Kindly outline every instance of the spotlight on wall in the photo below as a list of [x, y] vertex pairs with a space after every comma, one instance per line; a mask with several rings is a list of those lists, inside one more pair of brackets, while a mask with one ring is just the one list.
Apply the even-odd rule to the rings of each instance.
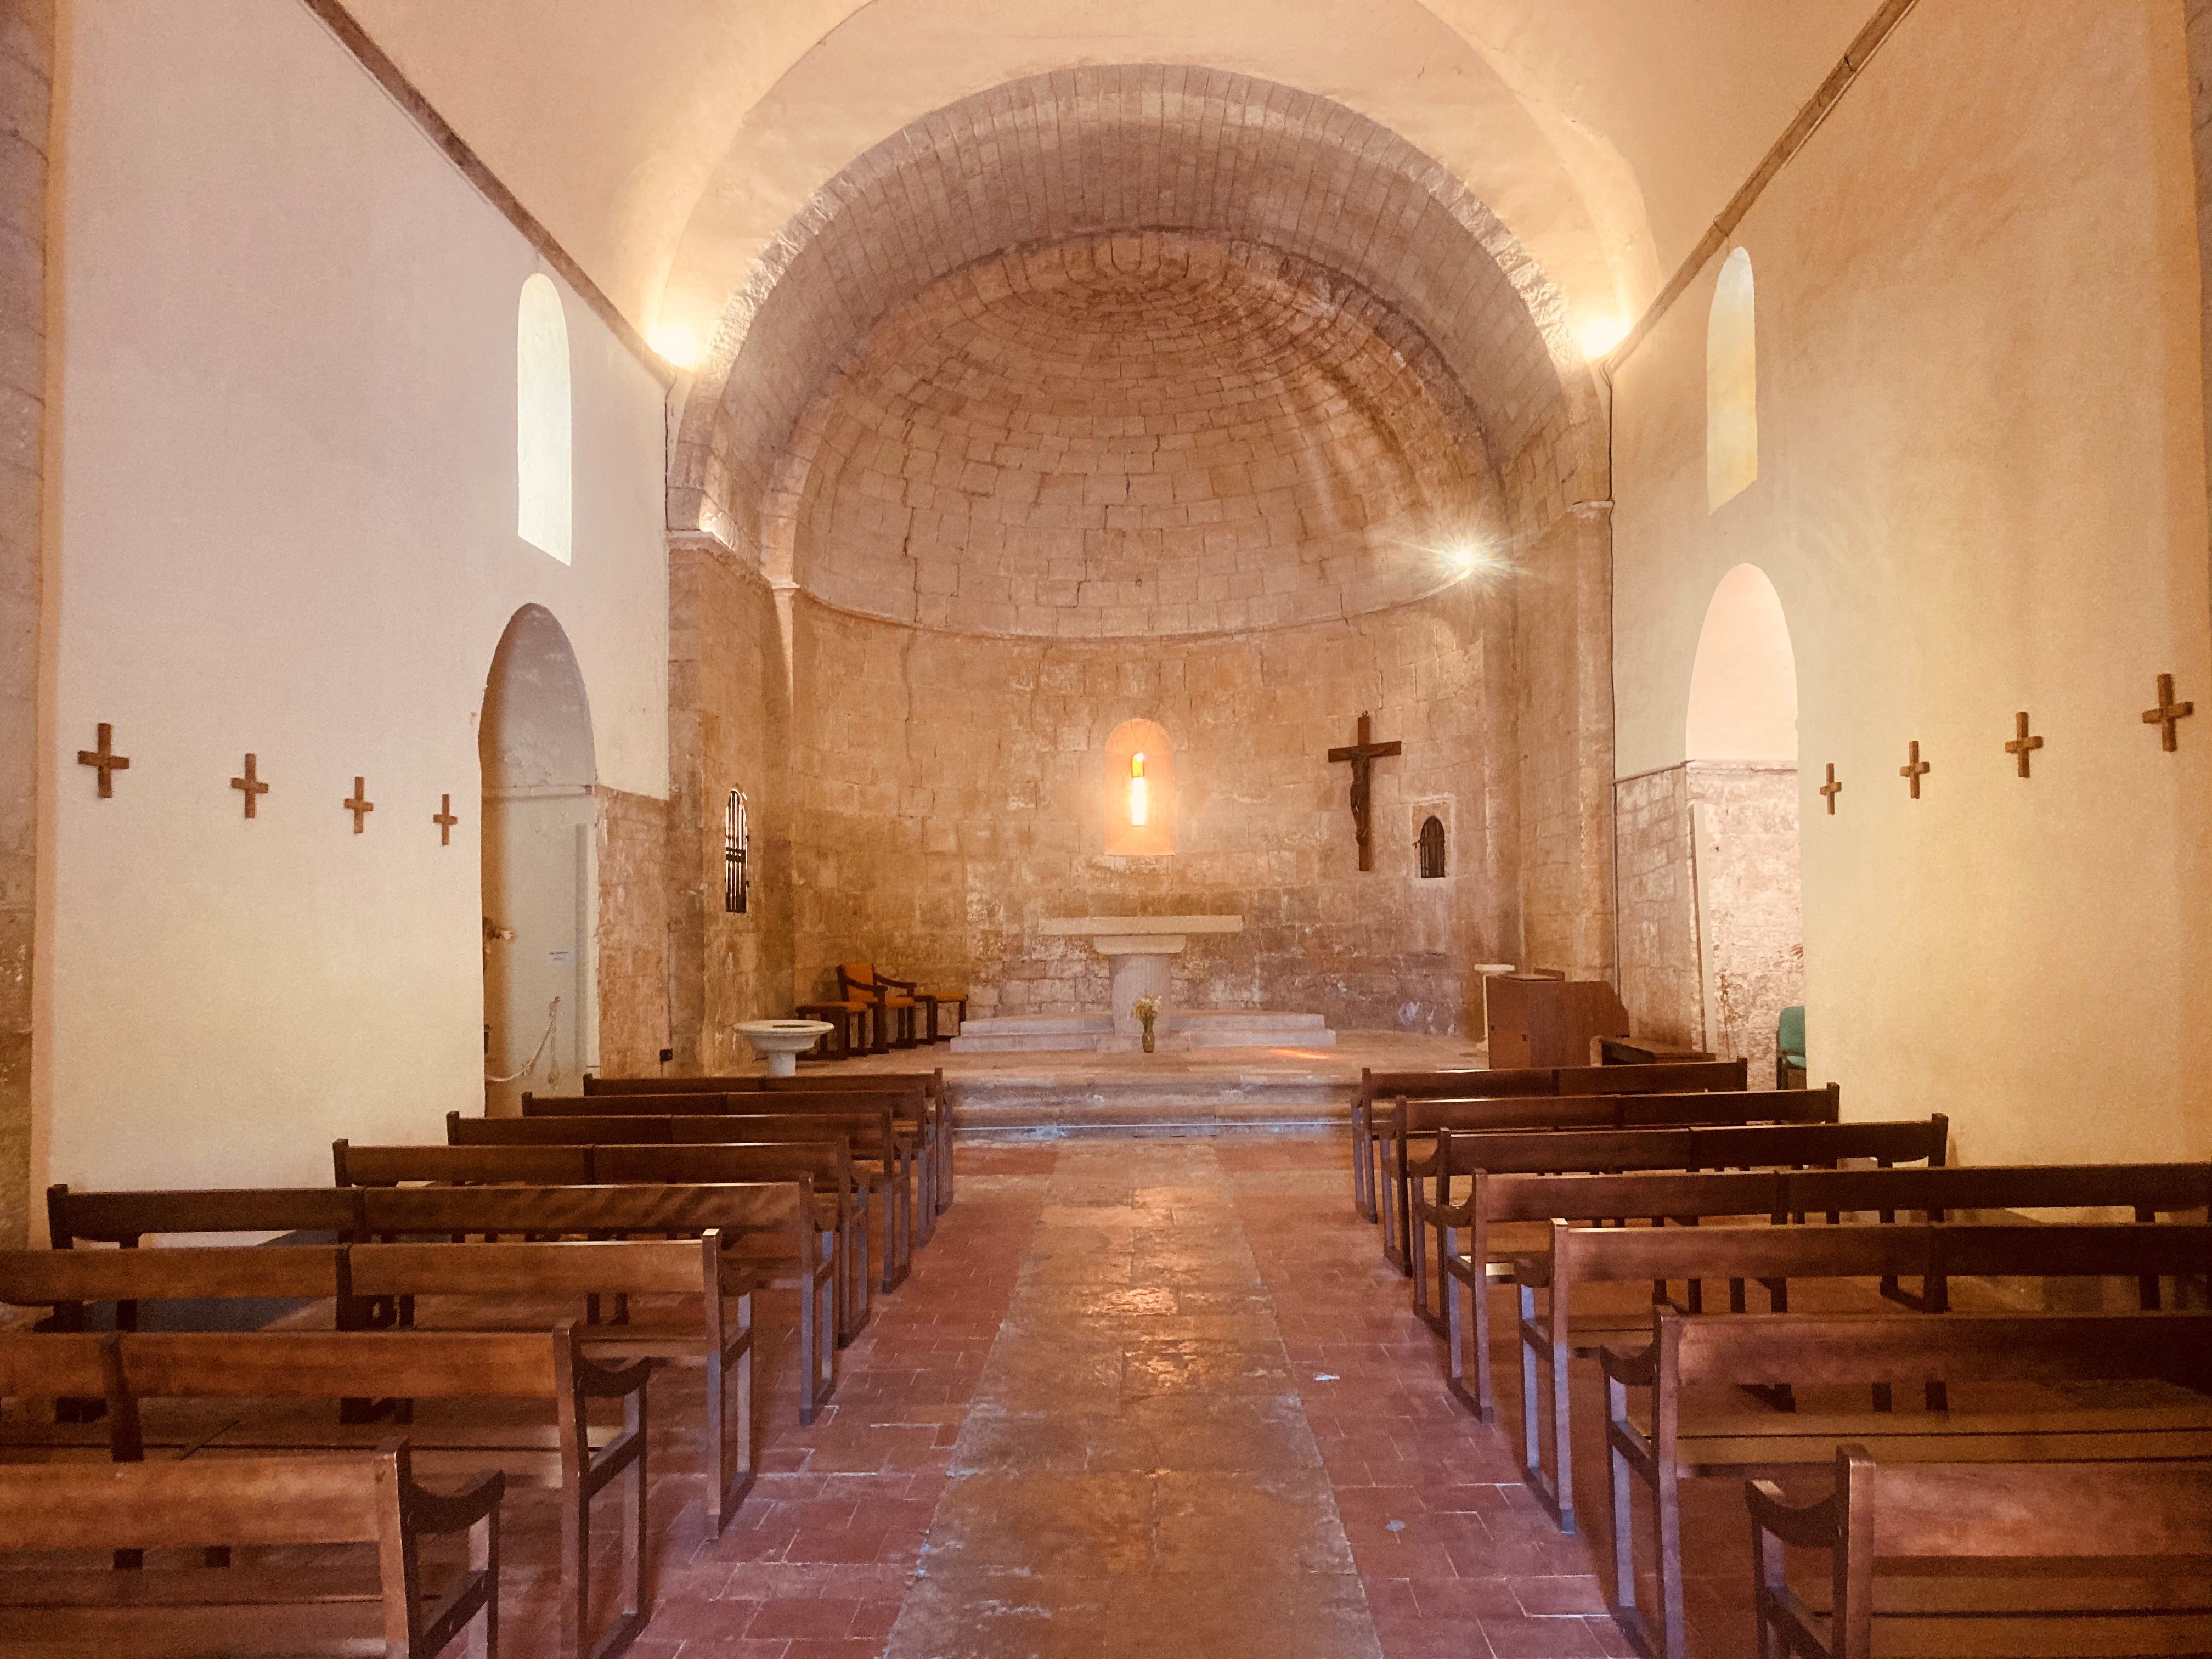
[[1629, 330], [1629, 323], [1620, 317], [1607, 315], [1587, 319], [1577, 326], [1577, 339], [1586, 360], [1595, 362], [1603, 357], [1625, 338]]
[[704, 344], [692, 331], [679, 324], [664, 322], [654, 325], [648, 334], [648, 343], [654, 352], [678, 370], [688, 371], [697, 368], [704, 355]]

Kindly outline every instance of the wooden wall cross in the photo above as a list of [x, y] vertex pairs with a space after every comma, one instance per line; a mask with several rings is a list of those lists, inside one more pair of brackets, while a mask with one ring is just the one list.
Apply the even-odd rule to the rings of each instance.
[[1906, 765], [1899, 769], [1899, 775], [1908, 780], [1911, 799], [1917, 800], [1921, 798], [1921, 778], [1932, 769], [1930, 764], [1922, 760], [1918, 740], [1911, 740], [1909, 744], [1909, 760]]
[[244, 793], [244, 817], [252, 819], [257, 817], [258, 797], [269, 792], [270, 786], [257, 778], [257, 756], [250, 752], [244, 756], [243, 776], [230, 779], [230, 787]]
[[1353, 769], [1349, 803], [1354, 817], [1359, 869], [1364, 872], [1372, 870], [1371, 824], [1371, 769], [1375, 759], [1401, 755], [1403, 747], [1398, 740], [1378, 744], [1372, 742], [1370, 714], [1363, 710], [1358, 720], [1357, 741], [1353, 745], [1330, 748], [1326, 754], [1329, 763], [1348, 763]]
[[2031, 756], [2033, 751], [2044, 746], [2044, 739], [2040, 735], [2030, 736], [2030, 715], [2026, 710], [2016, 713], [2016, 736], [2004, 745], [2007, 752], [2016, 757], [2018, 777], [2027, 778], [2031, 776]]
[[345, 800], [342, 805], [354, 815], [354, 834], [362, 834], [365, 814], [374, 810], [374, 804], [366, 798], [365, 780], [360, 776], [356, 777], [353, 796]]
[[80, 764], [96, 768], [99, 772], [97, 795], [102, 799], [112, 798], [112, 772], [130, 768], [130, 758], [112, 753], [112, 728], [111, 723], [102, 722], [97, 725], [97, 749], [94, 750], [80, 750], [77, 758]]
[[1836, 813], [1835, 798], [1844, 787], [1836, 777], [1834, 763], [1826, 763], [1825, 782], [1819, 787], [1818, 793], [1826, 798], [1826, 813], [1832, 817]]
[[460, 820], [451, 813], [451, 793], [446, 793], [441, 796], [441, 811], [434, 815], [433, 821], [441, 827], [441, 846], [450, 845], [450, 831]]
[[2161, 746], [2165, 751], [2172, 752], [2178, 749], [2176, 722], [2195, 714], [2193, 701], [2175, 702], [2173, 677], [2167, 672], [2157, 676], [2156, 687], [2158, 707], [2142, 713], [2142, 719], [2144, 724], [2161, 726]]

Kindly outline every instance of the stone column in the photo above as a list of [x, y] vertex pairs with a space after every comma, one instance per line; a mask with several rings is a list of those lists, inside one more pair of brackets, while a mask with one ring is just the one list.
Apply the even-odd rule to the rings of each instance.
[[38, 699], [43, 547], [43, 460], [45, 437], [47, 188], [55, 21], [54, 0], [0, 0], [0, 1245], [21, 1245], [27, 1237], [31, 1180], [32, 970], [37, 877]]

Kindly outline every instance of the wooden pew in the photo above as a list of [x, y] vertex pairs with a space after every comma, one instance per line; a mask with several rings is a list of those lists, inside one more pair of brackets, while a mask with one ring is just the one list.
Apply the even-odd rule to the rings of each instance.
[[[1753, 1528], [1754, 1613], [1759, 1652], [1813, 1659], [1873, 1659], [1879, 1628], [1884, 1653], [1927, 1650], [1927, 1638], [1940, 1632], [1951, 1650], [1962, 1626], [1980, 1651], [2100, 1651], [2212, 1652], [2212, 1464], [2055, 1463], [1963, 1466], [1884, 1463], [1856, 1444], [1838, 1449], [1834, 1493], [1808, 1506], [1791, 1506], [1771, 1481], [1746, 1482]], [[1788, 1585], [1785, 1548], [1829, 1551], [1832, 1583], [1824, 1617]], [[1922, 1565], [1911, 1579], [1876, 1583], [1877, 1560]], [[1960, 1566], [1970, 1560], [1990, 1564], [1984, 1576], [1965, 1577]]]
[[[505, 1480], [495, 1471], [449, 1497], [416, 1486], [408, 1443], [390, 1438], [369, 1454], [114, 1465], [44, 1464], [0, 1466], [0, 1550], [19, 1553], [188, 1547], [375, 1545], [377, 1570], [368, 1574], [299, 1566], [143, 1571], [16, 1570], [0, 1571], [0, 1626], [27, 1649], [115, 1656], [379, 1651], [393, 1658], [431, 1659], [465, 1636], [471, 1653], [497, 1659], [500, 1508]], [[420, 1545], [426, 1536], [465, 1532], [467, 1564], [442, 1596], [421, 1589]]]
[[[1407, 1100], [1394, 1107], [1395, 1133], [1390, 1145], [1389, 1204], [1399, 1216], [1398, 1236], [1406, 1247], [1404, 1259], [1393, 1261], [1415, 1279], [1415, 1307], [1433, 1327], [1441, 1329], [1441, 1316], [1430, 1314], [1425, 1261], [1430, 1247], [1426, 1234], [1435, 1206], [1449, 1197], [1449, 1174], [1440, 1159], [1439, 1138], [1448, 1133], [1529, 1130], [1611, 1131], [1680, 1127], [1696, 1125], [1834, 1123], [1840, 1119], [1840, 1089], [1832, 1084], [1821, 1091], [1718, 1091], [1651, 1095], [1613, 1094], [1495, 1100]], [[1423, 1182], [1441, 1180], [1433, 1200], [1414, 1212]]]
[[[1486, 1422], [1495, 1416], [1489, 1357], [1490, 1319], [1485, 1286], [1510, 1280], [1510, 1261], [1548, 1242], [1548, 1233], [1500, 1243], [1495, 1229], [1559, 1220], [1591, 1223], [1634, 1217], [1689, 1223], [1721, 1218], [1767, 1217], [1775, 1224], [1824, 1212], [1832, 1222], [1863, 1214], [1889, 1221], [1902, 1212], [1939, 1222], [1960, 1212], [2001, 1216], [2024, 1209], [2130, 1210], [2138, 1222], [2205, 1211], [2212, 1200], [2212, 1163], [2110, 1165], [1947, 1167], [1620, 1174], [1512, 1174], [1476, 1170], [1467, 1203], [1437, 1212], [1441, 1277], [1446, 1297], [1449, 1387]], [[1699, 1311], [1693, 1284], [1690, 1311]]]
[[452, 1239], [474, 1235], [539, 1237], [658, 1235], [695, 1238], [714, 1227], [765, 1286], [798, 1290], [800, 1422], [809, 1425], [837, 1387], [838, 1371], [834, 1327], [837, 1271], [836, 1218], [819, 1210], [806, 1182], [775, 1183], [359, 1188], [367, 1231], [379, 1240]]
[[[838, 1240], [838, 1345], [848, 1345], [867, 1325], [867, 1216], [854, 1226], [854, 1203], [866, 1201], [845, 1141], [786, 1141], [766, 1133], [752, 1152], [702, 1164], [697, 1158], [605, 1164], [597, 1146], [577, 1141], [575, 1126], [599, 1120], [567, 1117], [467, 1117], [447, 1112], [444, 1129], [454, 1143], [448, 1146], [354, 1146], [351, 1141], [331, 1141], [331, 1158], [340, 1186], [609, 1186], [645, 1181], [689, 1186], [739, 1186], [754, 1182], [811, 1182], [817, 1200], [836, 1205]], [[662, 1119], [644, 1119], [649, 1146], [664, 1144]], [[610, 1133], [629, 1127], [629, 1119], [614, 1119]]]
[[954, 1196], [951, 1098], [940, 1066], [928, 1071], [819, 1073], [787, 1079], [755, 1075], [731, 1078], [609, 1078], [586, 1073], [581, 1080], [585, 1096], [688, 1092], [735, 1094], [749, 1091], [818, 1093], [839, 1091], [864, 1092], [888, 1086], [901, 1087], [921, 1086], [933, 1118], [936, 1208], [940, 1212], [951, 1207]]
[[[760, 1091], [732, 1096], [688, 1093], [683, 1100], [682, 1115], [768, 1116], [806, 1114], [830, 1115], [884, 1112], [890, 1126], [886, 1135], [871, 1132], [854, 1139], [853, 1150], [855, 1159], [879, 1164], [896, 1184], [896, 1246], [885, 1251], [886, 1272], [901, 1282], [909, 1268], [912, 1252], [927, 1237], [921, 1231], [918, 1191], [927, 1190], [927, 1173], [921, 1167], [927, 1140], [918, 1095], [856, 1091], [821, 1094], [777, 1093], [773, 1098]], [[667, 1097], [527, 1097], [523, 1103], [525, 1117], [529, 1119], [629, 1117], [646, 1120], [672, 1116]], [[662, 1136], [651, 1132], [623, 1136], [623, 1144], [644, 1144]]]
[[[1610, 1467], [1608, 1486], [1616, 1619], [1642, 1650], [1676, 1659], [1686, 1652], [1679, 1483], [1688, 1477], [1765, 1475], [1774, 1470], [1830, 1465], [1842, 1444], [1869, 1445], [1886, 1461], [1943, 1463], [2094, 1461], [2130, 1462], [2212, 1458], [2212, 1403], [2131, 1409], [2069, 1407], [2029, 1413], [1891, 1413], [1718, 1414], [1685, 1419], [1684, 1389], [1788, 1381], [1798, 1387], [1909, 1382], [1945, 1384], [2160, 1381], [2202, 1392], [2212, 1387], [2212, 1314], [1855, 1316], [1773, 1314], [1689, 1316], [1658, 1308], [1650, 1344], [1636, 1351], [1602, 1348]], [[1659, 1628], [1655, 1633], [1638, 1607], [1631, 1504], [1632, 1479], [1651, 1492], [1660, 1591]], [[1650, 1391], [1650, 1431], [1630, 1419], [1628, 1390]], [[1815, 1236], [1828, 1229], [1773, 1230]]]
[[1613, 1092], [1653, 1093], [1745, 1089], [1747, 1085], [1747, 1061], [1672, 1063], [1645, 1066], [1444, 1069], [1431, 1071], [1378, 1071], [1364, 1067], [1352, 1112], [1354, 1197], [1362, 1218], [1386, 1226], [1386, 1249], [1398, 1248], [1395, 1237], [1388, 1233], [1398, 1219], [1378, 1209], [1377, 1193], [1384, 1169], [1382, 1151], [1391, 1137], [1390, 1103], [1400, 1098], [1504, 1098], [1540, 1095], [1583, 1095]]
[[[950, 1207], [953, 1193], [951, 1101], [940, 1070], [836, 1075], [815, 1073], [785, 1079], [757, 1076], [732, 1078], [583, 1079], [583, 1096], [589, 1099], [625, 1100], [641, 1096], [682, 1094], [732, 1096], [764, 1093], [795, 1095], [811, 1098], [836, 1094], [898, 1096], [893, 1103], [901, 1121], [914, 1125], [923, 1192], [936, 1194], [920, 1218], [923, 1242], [933, 1232], [935, 1214]], [[536, 1097], [526, 1095], [524, 1110], [527, 1115]]]
[[[349, 1238], [459, 1240], [474, 1234], [530, 1238], [652, 1235], [693, 1237], [718, 1228], [748, 1265], [764, 1271], [763, 1283], [799, 1292], [800, 1419], [808, 1424], [835, 1389], [837, 1376], [835, 1336], [825, 1328], [836, 1306], [836, 1237], [834, 1218], [822, 1216], [809, 1188], [795, 1182], [766, 1184], [360, 1187], [301, 1189], [161, 1190], [72, 1193], [63, 1184], [48, 1189], [50, 1225], [58, 1248], [88, 1240], [135, 1246], [144, 1237], [172, 1233], [270, 1232], [321, 1203], [324, 1215], [343, 1215]], [[789, 1249], [763, 1260], [757, 1252], [759, 1237], [789, 1238]]]
[[[557, 1487], [562, 1495], [563, 1607], [560, 1624], [562, 1659], [614, 1659], [645, 1626], [649, 1602], [644, 1520], [647, 1486], [646, 1388], [651, 1361], [605, 1368], [585, 1357], [577, 1326], [566, 1321], [550, 1333], [499, 1334], [373, 1331], [124, 1334], [103, 1339], [0, 1333], [0, 1374], [33, 1382], [46, 1351], [81, 1370], [81, 1364], [54, 1346], [106, 1340], [118, 1345], [126, 1410], [111, 1413], [114, 1434], [130, 1432], [153, 1402], [261, 1401], [204, 1440], [192, 1457], [228, 1461], [232, 1455], [356, 1450], [391, 1431], [348, 1427], [334, 1415], [269, 1410], [276, 1401], [346, 1401], [368, 1394], [398, 1402], [404, 1417], [421, 1401], [537, 1401], [552, 1408], [552, 1448], [543, 1429], [498, 1427], [478, 1413], [431, 1429], [417, 1420], [408, 1431], [416, 1461], [474, 1473], [489, 1463]], [[592, 1498], [618, 1480], [628, 1482], [622, 1506], [623, 1606], [593, 1639], [590, 1530]], [[600, 1447], [592, 1446], [588, 1412], [595, 1399], [621, 1401], [623, 1428]]]
[[[703, 1370], [706, 1394], [702, 1440], [708, 1513], [718, 1535], [726, 1528], [755, 1479], [753, 1445], [754, 1273], [727, 1262], [719, 1230], [708, 1229], [699, 1239], [473, 1243], [375, 1243], [349, 1247], [345, 1255], [355, 1295], [398, 1299], [410, 1309], [414, 1329], [526, 1329], [534, 1307], [538, 1329], [554, 1323], [576, 1297], [619, 1297], [624, 1312], [616, 1323], [579, 1326], [585, 1352], [595, 1359], [651, 1359]], [[475, 1310], [456, 1323], [422, 1319], [422, 1298], [442, 1297], [521, 1304], [489, 1324]], [[661, 1310], [641, 1318], [638, 1297], [680, 1298], [697, 1312]]]
[[[447, 1114], [448, 1144], [504, 1146], [654, 1146], [678, 1141], [695, 1144], [816, 1140], [835, 1137], [848, 1147], [848, 1205], [859, 1217], [862, 1237], [880, 1198], [882, 1290], [894, 1291], [910, 1271], [915, 1237], [915, 1173], [888, 1108], [862, 1103], [848, 1110], [832, 1110], [811, 1104], [799, 1112], [783, 1113], [767, 1109], [683, 1117], [629, 1110], [603, 1115], [556, 1115], [516, 1119], [464, 1117], [457, 1112]], [[665, 1106], [673, 1099], [719, 1101], [722, 1097], [630, 1097]]]

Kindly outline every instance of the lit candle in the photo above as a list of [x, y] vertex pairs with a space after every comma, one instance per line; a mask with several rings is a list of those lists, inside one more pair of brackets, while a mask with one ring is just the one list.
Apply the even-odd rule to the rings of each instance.
[[1148, 822], [1148, 787], [1145, 774], [1146, 757], [1140, 750], [1132, 756], [1129, 789], [1129, 823], [1135, 827], [1144, 827]]

